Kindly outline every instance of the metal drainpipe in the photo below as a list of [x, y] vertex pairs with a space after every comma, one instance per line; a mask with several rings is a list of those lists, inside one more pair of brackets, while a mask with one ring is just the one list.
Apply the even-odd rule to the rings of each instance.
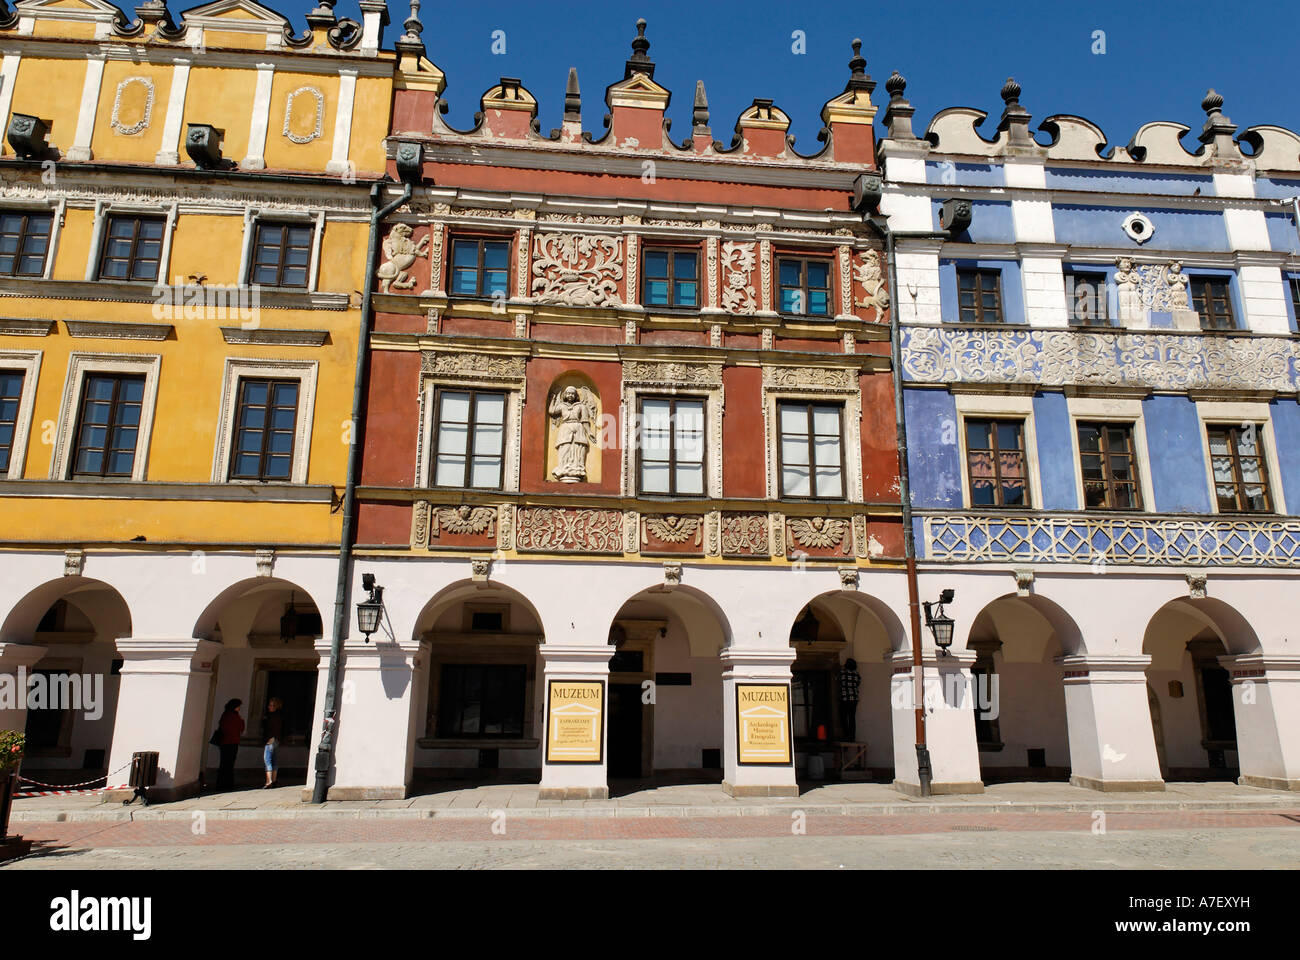
[[356, 483], [360, 462], [363, 434], [362, 413], [366, 372], [368, 368], [368, 349], [373, 311], [373, 280], [377, 267], [380, 223], [392, 212], [412, 197], [412, 184], [407, 182], [399, 198], [380, 208], [384, 186], [377, 182], [371, 189], [372, 212], [359, 326], [352, 412], [352, 432], [345, 485], [333, 628], [323, 716], [322, 736], [315, 759], [315, 779], [311, 803], [319, 804], [325, 802], [336, 733], [336, 710], [339, 662], [348, 622], [348, 596]]
[[896, 438], [899, 451], [899, 483], [904, 539], [904, 549], [908, 589], [913, 671], [913, 688], [918, 775], [921, 797], [931, 796], [932, 766], [927, 743], [924, 708], [924, 693], [919, 591], [913, 528], [907, 437], [901, 374], [901, 339], [898, 305], [901, 294], [897, 279], [895, 237], [927, 239], [949, 239], [947, 232], [908, 232], [896, 235], [883, 219], [872, 218], [868, 221], [881, 232], [885, 241], [891, 296], [890, 320], [891, 370], [895, 400]]

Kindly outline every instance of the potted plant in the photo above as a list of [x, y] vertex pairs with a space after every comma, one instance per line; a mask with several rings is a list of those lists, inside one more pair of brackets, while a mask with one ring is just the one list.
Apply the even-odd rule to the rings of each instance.
[[15, 731], [0, 731], [0, 842], [8, 837], [8, 826], [13, 799], [18, 783], [18, 772], [24, 755], [25, 737], [23, 733]]

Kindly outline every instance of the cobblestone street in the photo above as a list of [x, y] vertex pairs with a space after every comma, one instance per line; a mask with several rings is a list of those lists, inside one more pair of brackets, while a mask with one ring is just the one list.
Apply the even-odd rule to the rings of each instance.
[[453, 868], [476, 869], [584, 868], [683, 869], [736, 868], [1066, 868], [1287, 869], [1300, 863], [1300, 811], [1238, 812], [1180, 812], [1105, 814], [1103, 833], [1098, 818], [1086, 813], [963, 813], [850, 816], [810, 814], [801, 822], [796, 816], [658, 817], [542, 819], [510, 816], [418, 820], [330, 819], [23, 823], [22, 835], [35, 842], [32, 856], [0, 867], [5, 871], [40, 869], [271, 868]]

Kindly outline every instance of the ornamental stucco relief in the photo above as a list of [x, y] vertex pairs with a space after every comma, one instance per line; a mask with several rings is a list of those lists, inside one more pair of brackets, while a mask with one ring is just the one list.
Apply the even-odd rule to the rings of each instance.
[[732, 557], [766, 557], [770, 555], [769, 527], [767, 514], [749, 514], [723, 513], [721, 520], [721, 536], [720, 548], [722, 555]]
[[913, 327], [903, 331], [902, 368], [906, 380], [921, 383], [1026, 383], [1063, 386], [1068, 385], [1130, 386], [1181, 391], [1208, 388], [1296, 391], [1298, 346], [1284, 338], [1203, 336], [1137, 332], [1097, 333], [1091, 332]]
[[381, 282], [381, 292], [388, 293], [394, 290], [409, 290], [415, 287], [416, 281], [408, 272], [417, 259], [427, 256], [431, 235], [423, 236], [418, 243], [412, 239], [412, 227], [404, 223], [396, 223], [383, 242], [382, 248], [386, 259], [378, 268], [377, 275]]
[[585, 386], [568, 385], [555, 390], [547, 407], [555, 437], [556, 465], [551, 472], [552, 478], [564, 482], [581, 482], [587, 479], [587, 459], [591, 446], [597, 442], [598, 402], [594, 392]]
[[693, 537], [696, 546], [701, 545], [703, 520], [700, 516], [652, 515], [644, 518], [644, 524], [648, 532], [661, 541], [668, 543], [684, 543]]
[[622, 511], [533, 507], [522, 507], [517, 509], [515, 534], [517, 549], [522, 552], [552, 552], [621, 553], [624, 528], [624, 516]]
[[864, 296], [855, 303], [859, 308], [873, 308], [880, 312], [887, 310], [890, 305], [889, 294], [884, 284], [878, 251], [871, 250], [863, 254], [860, 260], [853, 268], [854, 278], [864, 289]]
[[757, 309], [755, 290], [749, 279], [756, 264], [756, 243], [728, 241], [721, 245], [721, 259], [724, 276], [721, 298], [723, 310], [734, 315], [747, 315], [755, 313]]
[[[147, 77], [136, 76], [126, 78], [117, 85], [110, 121], [111, 128], [120, 136], [135, 136], [140, 134], [150, 126], [155, 96], [155, 90], [153, 80]], [[131, 103], [132, 95], [131, 88], [138, 85], [143, 88], [143, 103]]]
[[621, 238], [595, 235], [546, 233], [535, 236], [532, 272], [532, 294], [539, 302], [573, 306], [619, 306], [618, 283], [623, 277]]
[[851, 535], [851, 526], [848, 520], [836, 518], [810, 517], [788, 517], [786, 524], [787, 546], [793, 548], [796, 543], [800, 546], [810, 548], [839, 548], [846, 554], [850, 553]]
[[459, 535], [484, 535], [488, 537], [494, 537], [497, 514], [496, 508], [487, 506], [473, 507], [463, 504], [457, 507], [441, 508], [433, 512], [430, 530], [431, 537], [438, 538], [443, 531]]
[[[325, 106], [325, 96], [317, 87], [302, 86], [287, 94], [282, 135], [292, 143], [303, 145], [322, 137]], [[310, 97], [312, 113], [308, 115], [294, 112], [295, 103], [304, 97]]]

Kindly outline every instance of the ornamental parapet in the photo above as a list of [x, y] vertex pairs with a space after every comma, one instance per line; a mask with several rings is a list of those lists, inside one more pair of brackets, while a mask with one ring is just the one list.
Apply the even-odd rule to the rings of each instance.
[[902, 373], [904, 381], [915, 384], [973, 383], [1010, 385], [1115, 387], [1173, 391], [1210, 390], [1239, 390], [1296, 393], [1300, 388], [1300, 343], [1288, 337], [1119, 330], [1113, 332], [953, 326], [911, 326], [902, 331]]
[[1021, 562], [1144, 565], [1300, 567], [1300, 520], [1194, 519], [1147, 516], [1136, 517], [1064, 515], [1042, 516], [994, 516], [946, 513], [921, 517], [925, 560], [953, 562]]

